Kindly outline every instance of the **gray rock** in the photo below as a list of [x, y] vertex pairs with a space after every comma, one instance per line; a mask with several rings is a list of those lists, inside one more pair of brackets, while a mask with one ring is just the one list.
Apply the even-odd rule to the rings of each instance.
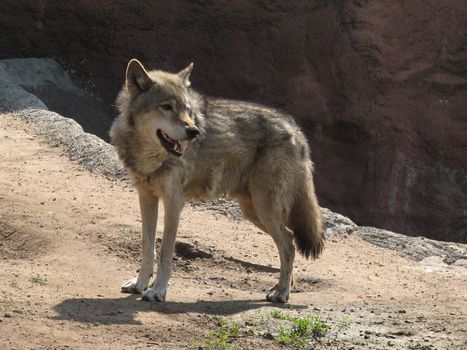
[[325, 226], [325, 235], [326, 237], [334, 235], [338, 235], [349, 234], [353, 233], [358, 227], [353, 221], [346, 217], [337, 213], [335, 213], [330, 210], [326, 208], [321, 208], [321, 211], [324, 218]]
[[397, 251], [400, 254], [414, 260], [419, 261], [433, 256], [442, 257], [444, 263], [450, 265], [460, 261], [456, 264], [461, 266], [463, 261], [467, 258], [467, 245], [463, 244], [437, 241], [421, 237], [411, 237], [385, 230], [369, 227], [358, 227], [357, 233], [362, 239], [380, 247]]
[[6, 59], [0, 61], [0, 81], [4, 82], [7, 81], [12, 85], [19, 86], [28, 89], [40, 89], [40, 88], [50, 84], [60, 87], [60, 89], [71, 92], [82, 94], [83, 92], [74, 84], [69, 76], [54, 59], [48, 58], [18, 58], [16, 59]]
[[46, 135], [52, 145], [62, 147], [72, 160], [76, 161], [88, 170], [99, 173], [113, 179], [123, 179], [127, 177], [126, 173], [122, 167], [112, 146], [93, 134], [85, 133], [80, 125], [75, 121], [48, 110], [47, 106], [39, 99], [23, 88], [37, 89], [52, 84], [58, 88], [76, 95], [84, 95], [73, 83], [65, 71], [52, 59], [15, 59], [0, 61], [0, 111], [11, 114], [36, 125], [40, 133]]

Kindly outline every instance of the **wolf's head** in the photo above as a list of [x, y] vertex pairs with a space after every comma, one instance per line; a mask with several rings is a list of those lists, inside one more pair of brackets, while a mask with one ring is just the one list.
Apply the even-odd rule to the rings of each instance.
[[148, 72], [138, 60], [132, 59], [128, 64], [126, 72], [126, 82], [118, 102], [121, 111], [127, 114], [129, 124], [140, 132], [146, 135], [166, 149], [168, 153], [178, 156], [182, 156], [190, 140], [197, 137], [199, 130], [194, 122], [188, 89], [190, 85], [189, 76], [193, 67], [193, 63], [177, 74], [173, 74], [162, 71], [152, 71]]

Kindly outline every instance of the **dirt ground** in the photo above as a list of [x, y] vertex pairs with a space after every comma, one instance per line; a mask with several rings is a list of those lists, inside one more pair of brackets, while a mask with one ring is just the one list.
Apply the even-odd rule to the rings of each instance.
[[[0, 340], [1, 349], [209, 349], [208, 332], [219, 330], [218, 317], [225, 317], [228, 323], [237, 322], [245, 329], [254, 323], [255, 327], [227, 344], [230, 349], [287, 349], [274, 340], [278, 322], [270, 316], [274, 309], [296, 316], [318, 314], [333, 328], [326, 336], [309, 344], [307, 348], [326, 349], [467, 349], [467, 275], [462, 267], [438, 268], [406, 259], [389, 250], [379, 248], [361, 240], [352, 234], [332, 237], [327, 240], [324, 254], [317, 261], [307, 261], [299, 256], [295, 265], [295, 284], [288, 305], [274, 305], [264, 301], [265, 291], [278, 279], [278, 256], [272, 240], [247, 222], [229, 220], [223, 216], [186, 207], [182, 215], [176, 251], [174, 273], [165, 303], [144, 302], [137, 296], [120, 293], [120, 285], [136, 274], [140, 258], [140, 222], [137, 195], [129, 183], [112, 181], [83, 170], [64, 155], [60, 149], [50, 147], [45, 138], [36, 134], [34, 126], [2, 114], [0, 121]], [[164, 223], [161, 219], [157, 231], [158, 239]]]

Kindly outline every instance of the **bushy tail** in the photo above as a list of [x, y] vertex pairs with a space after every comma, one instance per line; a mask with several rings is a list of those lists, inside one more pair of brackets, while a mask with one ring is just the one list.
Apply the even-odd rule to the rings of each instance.
[[307, 258], [317, 258], [322, 251], [324, 246], [324, 241], [323, 224], [320, 210], [313, 186], [312, 181], [311, 184], [308, 183], [305, 189], [298, 194], [291, 209], [289, 216], [289, 225], [288, 225], [293, 232], [297, 248], [300, 253]]

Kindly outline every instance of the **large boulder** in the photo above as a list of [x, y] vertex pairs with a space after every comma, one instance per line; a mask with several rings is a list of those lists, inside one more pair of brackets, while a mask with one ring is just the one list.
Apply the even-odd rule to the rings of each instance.
[[0, 26], [0, 58], [35, 56], [53, 56], [79, 78], [92, 81], [101, 97], [111, 104], [122, 82], [126, 63], [130, 57], [138, 57], [150, 68], [179, 70], [193, 60], [195, 64], [192, 80], [194, 86], [209, 94], [261, 102], [292, 112], [304, 128], [312, 146], [313, 158], [317, 166], [316, 184], [321, 204], [352, 218], [356, 223], [381, 227], [408, 234], [423, 234], [437, 239], [467, 242], [467, 2], [463, 0], [434, 0], [308, 1], [183, 1], [179, 0], [145, 1], [78, 1], [67, 2], [3, 0]]

